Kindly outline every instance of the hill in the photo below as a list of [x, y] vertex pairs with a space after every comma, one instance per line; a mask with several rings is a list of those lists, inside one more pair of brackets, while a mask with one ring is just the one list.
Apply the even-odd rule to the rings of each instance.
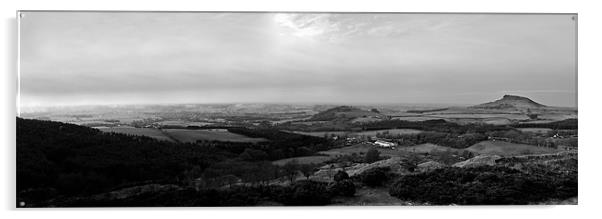
[[472, 108], [495, 109], [534, 109], [546, 107], [546, 106], [538, 103], [526, 97], [511, 95], [505, 95], [500, 99], [495, 101], [477, 105], [472, 107]]
[[357, 118], [367, 117], [378, 118], [383, 118], [386, 117], [377, 112], [373, 111], [369, 111], [360, 109], [356, 107], [348, 106], [339, 106], [337, 107], [331, 108], [314, 115], [308, 120], [313, 121], [321, 121], [344, 120], [351, 120]]
[[65, 123], [17, 118], [17, 146], [17, 194], [19, 200], [27, 202], [29, 206], [34, 206], [44, 199], [42, 194], [53, 196], [58, 195], [83, 195], [106, 191], [119, 186], [146, 181], [173, 181], [185, 171], [194, 168], [204, 169], [213, 163], [223, 160], [233, 155], [217, 148], [207, 147], [201, 147], [191, 144], [181, 144], [153, 139], [149, 137], [135, 136], [113, 133], [104, 133], [96, 129]]

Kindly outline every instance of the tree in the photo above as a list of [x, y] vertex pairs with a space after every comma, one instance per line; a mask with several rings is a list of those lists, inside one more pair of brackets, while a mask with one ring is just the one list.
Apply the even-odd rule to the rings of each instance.
[[309, 180], [309, 178], [312, 174], [313, 175], [315, 169], [315, 165], [311, 164], [301, 164], [300, 166], [299, 164], [299, 169], [306, 178], [307, 179]]
[[347, 179], [339, 181], [333, 182], [332, 182], [328, 187], [329, 192], [334, 195], [338, 195], [350, 197], [354, 196], [356, 189], [355, 185], [352, 180], [348, 179]]
[[223, 183], [231, 187], [240, 180], [239, 178], [233, 175], [226, 175], [219, 178], [222, 184]]
[[285, 174], [289, 179], [291, 183], [294, 181], [296, 176], [297, 176], [299, 169], [299, 164], [297, 160], [295, 159], [292, 160], [287, 162], [283, 167]]
[[368, 151], [365, 156], [365, 162], [368, 163], [372, 163], [379, 160], [380, 158], [380, 152], [377, 150], [373, 148], [369, 150]]
[[377, 167], [365, 171], [359, 175], [361, 182], [368, 186], [373, 187], [380, 186], [384, 184], [388, 179], [388, 177], [387, 172], [391, 169], [387, 167]]
[[311, 148], [305, 147], [298, 147], [296, 151], [296, 155], [301, 156], [308, 156], [313, 154], [315, 152], [310, 149]]
[[283, 202], [288, 205], [300, 205], [304, 206], [309, 205], [324, 205], [330, 203], [330, 194], [327, 189], [327, 185], [323, 182], [307, 181], [301, 181], [291, 185], [291, 192], [289, 198]]
[[265, 160], [268, 158], [268, 154], [263, 151], [247, 148], [244, 152], [239, 155], [239, 157], [241, 160], [248, 161], [254, 161]]
[[405, 159], [403, 160], [401, 165], [407, 169], [408, 171], [413, 172], [417, 167], [421, 159], [420, 158], [416, 153], [409, 153], [409, 156]]
[[349, 179], [349, 175], [344, 171], [340, 170], [334, 175], [334, 181], [338, 182], [344, 180]]

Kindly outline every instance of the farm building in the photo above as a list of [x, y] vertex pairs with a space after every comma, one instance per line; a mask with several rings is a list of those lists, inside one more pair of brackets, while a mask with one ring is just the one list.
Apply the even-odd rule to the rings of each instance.
[[374, 144], [380, 147], [385, 147], [389, 148], [390, 147], [394, 147], [395, 145], [395, 143], [385, 141], [381, 140], [376, 140]]
[[512, 141], [508, 138], [502, 137], [494, 137], [490, 136], [489, 135], [488, 140], [495, 141], [503, 141], [510, 142]]

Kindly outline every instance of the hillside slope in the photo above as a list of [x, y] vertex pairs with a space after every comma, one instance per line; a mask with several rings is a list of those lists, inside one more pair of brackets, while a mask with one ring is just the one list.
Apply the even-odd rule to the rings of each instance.
[[363, 110], [355, 107], [349, 106], [339, 106], [337, 107], [331, 108], [320, 113], [316, 114], [309, 119], [311, 121], [321, 121], [344, 120], [351, 120], [356, 118], [365, 117], [371, 117], [380, 118], [384, 116], [379, 113], [371, 111]]
[[[57, 194], [61, 195], [88, 194], [105, 191], [121, 185], [150, 180], [173, 180], [185, 171], [196, 167], [202, 169], [231, 155], [224, 151], [209, 147], [200, 147], [190, 144], [180, 144], [157, 140], [147, 137], [132, 136], [112, 133], [103, 133], [95, 129], [66, 123], [25, 119], [17, 118], [17, 187], [18, 199], [34, 205], [35, 201], [42, 199], [38, 194]], [[31, 196], [32, 189], [37, 190], [37, 195]]]
[[536, 102], [526, 97], [511, 95], [505, 95], [500, 99], [495, 101], [477, 105], [471, 107], [473, 108], [494, 109], [533, 109], [546, 107], [546, 106]]

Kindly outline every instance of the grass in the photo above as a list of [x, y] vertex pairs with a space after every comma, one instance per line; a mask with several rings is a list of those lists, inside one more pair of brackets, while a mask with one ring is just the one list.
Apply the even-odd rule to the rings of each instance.
[[168, 120], [166, 121], [157, 122], [161, 125], [166, 126], [179, 126], [183, 127], [190, 126], [201, 126], [210, 125], [214, 123], [200, 122], [194, 122], [175, 120]]
[[545, 134], [553, 130], [549, 128], [517, 128], [522, 132], [532, 133], [541, 134]]
[[300, 164], [319, 164], [327, 161], [332, 159], [332, 157], [328, 156], [304, 156], [302, 157], [297, 157], [289, 158], [273, 161], [272, 164], [276, 165], [283, 166], [288, 162], [295, 160]]
[[392, 135], [407, 135], [418, 134], [422, 132], [421, 130], [411, 129], [389, 129], [385, 130], [363, 131], [358, 132], [342, 131], [332, 131], [310, 132], [305, 132], [295, 131], [294, 133], [313, 136], [318, 137], [324, 137], [325, 135], [329, 136], [333, 134], [339, 136], [371, 136], [369, 137], [375, 136], [379, 133], [385, 133], [387, 132]]
[[558, 150], [550, 148], [534, 146], [534, 145], [519, 144], [502, 141], [483, 141], [472, 146], [466, 149], [467, 150], [477, 154], [495, 155], [506, 156], [520, 155], [529, 154], [536, 154], [553, 153], [558, 151]]
[[460, 150], [454, 148], [441, 146], [429, 143], [424, 143], [426, 144], [422, 144], [408, 147], [399, 147], [399, 150], [416, 153], [431, 153], [434, 151], [448, 151], [446, 150], [452, 151], [456, 151]]
[[401, 116], [399, 117], [393, 117], [392, 119], [398, 120], [411, 121], [424, 121], [438, 119], [441, 119], [436, 117], [422, 116]]
[[242, 135], [229, 132], [225, 130], [221, 131], [209, 130], [200, 130], [178, 129], [164, 129], [163, 131], [168, 135], [177, 140], [181, 142], [186, 142], [193, 143], [199, 140], [218, 141], [241, 142], [255, 142], [266, 141], [266, 139], [260, 138], [253, 138]]
[[355, 144], [357, 145], [347, 146], [349, 147], [338, 148], [320, 152], [321, 154], [325, 154], [331, 156], [346, 155], [350, 155], [354, 153], [359, 154], [367, 152], [370, 148], [374, 148], [375, 146], [367, 144]]
[[174, 142], [170, 137], [166, 135], [158, 129], [149, 128], [145, 128], [123, 127], [104, 127], [102, 128], [97, 128], [100, 130], [104, 132], [111, 132], [125, 134], [132, 135], [145, 136], [161, 140], [167, 141]]
[[379, 151], [381, 156], [392, 157], [396, 157], [408, 155], [408, 151], [401, 150], [398, 146], [396, 149], [383, 148], [379, 147], [369, 144], [365, 144], [361, 143], [363, 144], [358, 144], [341, 148], [332, 149], [327, 151], [322, 151], [318, 153], [324, 154], [335, 157], [341, 155], [351, 155], [354, 153], [358, 155], [363, 156], [369, 149], [374, 148]]

